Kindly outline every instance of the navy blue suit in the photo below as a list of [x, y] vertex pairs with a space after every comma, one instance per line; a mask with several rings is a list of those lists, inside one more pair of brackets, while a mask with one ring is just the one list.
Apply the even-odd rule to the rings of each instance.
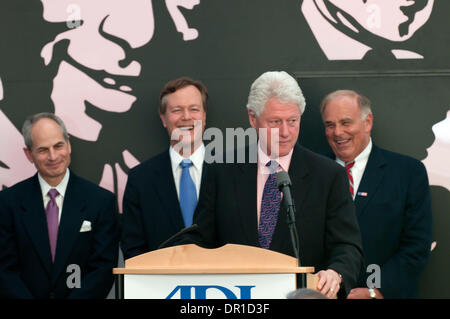
[[[381, 293], [387, 298], [417, 298], [418, 280], [429, 257], [432, 238], [432, 216], [430, 190], [426, 170], [422, 163], [412, 158], [385, 150], [379, 148], [373, 145], [366, 167], [355, 198], [355, 204], [357, 216], [361, 231], [366, 266], [374, 263], [381, 267]], [[367, 287], [366, 278], [372, 273], [364, 273], [360, 279], [359, 287]]]
[[[118, 256], [118, 242], [119, 238], [118, 219], [115, 196], [111, 193], [81, 178], [71, 172], [65, 195], [58, 233], [58, 237], [54, 264], [52, 263], [45, 211], [41, 190], [37, 174], [30, 178], [0, 192], [0, 297], [15, 298], [105, 298], [110, 290], [114, 280], [112, 268], [116, 267]], [[67, 278], [76, 272], [66, 268], [70, 265], [79, 265], [81, 280], [81, 288], [68, 288]], [[84, 221], [91, 221], [91, 231], [79, 232]]]
[[[144, 162], [130, 170], [123, 200], [123, 215], [121, 248], [126, 259], [157, 249], [162, 243], [185, 227], [176, 190], [172, 169], [169, 151], [168, 150]], [[202, 170], [202, 180], [200, 190], [200, 199], [203, 192], [203, 181], [206, 175], [207, 166], [204, 162]]]

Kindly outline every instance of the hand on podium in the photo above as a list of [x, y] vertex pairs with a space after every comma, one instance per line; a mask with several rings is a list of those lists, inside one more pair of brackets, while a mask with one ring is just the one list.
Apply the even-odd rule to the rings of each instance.
[[317, 289], [323, 294], [329, 298], [336, 298], [339, 290], [342, 279], [340, 275], [335, 271], [330, 269], [319, 271], [316, 275], [320, 278], [317, 285]]

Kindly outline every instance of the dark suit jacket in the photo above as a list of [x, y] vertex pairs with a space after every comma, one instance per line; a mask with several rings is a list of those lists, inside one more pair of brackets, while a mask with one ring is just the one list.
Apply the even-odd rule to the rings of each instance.
[[[119, 233], [115, 195], [77, 176], [71, 171], [64, 199], [62, 215], [60, 221], [55, 259], [52, 264], [44, 204], [37, 174], [30, 178], [0, 192], [0, 296], [10, 298], [105, 298], [110, 290], [114, 280], [111, 270], [117, 265]], [[69, 277], [77, 272], [67, 267], [72, 264], [80, 266], [81, 287], [69, 289], [67, 282], [76, 282]], [[84, 220], [91, 222], [92, 231], [79, 232]]]
[[[166, 151], [144, 162], [132, 169], [129, 173], [123, 201], [123, 225], [121, 245], [125, 260], [132, 257], [157, 249], [159, 245], [185, 227], [175, 185], [170, 159], [169, 150]], [[205, 180], [207, 172], [207, 164], [204, 162], [202, 172], [202, 180], [200, 190], [200, 200], [204, 191], [203, 181]]]
[[[300, 245], [300, 258], [303, 266], [314, 266], [316, 271], [331, 268], [342, 275], [346, 293], [356, 285], [363, 261], [360, 234], [353, 203], [348, 191], [348, 182], [345, 170], [328, 158], [322, 157], [298, 145], [294, 149], [289, 169], [289, 173], [292, 184], [292, 194], [296, 207], [296, 225], [298, 230]], [[194, 235], [190, 239], [204, 247], [216, 247], [229, 243], [258, 246], [257, 203], [257, 163], [246, 163], [242, 164], [214, 164], [209, 167], [206, 193], [203, 201], [199, 202], [196, 223], [200, 226], [201, 236], [196, 239]], [[295, 256], [291, 242], [289, 229], [286, 220], [286, 210], [282, 204], [270, 248], [278, 252]]]
[[[381, 267], [381, 292], [387, 298], [412, 298], [417, 297], [418, 279], [429, 257], [432, 238], [432, 216], [430, 190], [426, 170], [422, 163], [412, 158], [384, 150], [373, 145], [371, 153], [355, 198], [355, 204], [357, 216], [361, 231], [366, 265], [376, 264]], [[373, 271], [368, 273], [364, 272], [358, 286], [367, 287], [366, 279]], [[366, 197], [357, 194], [363, 192], [367, 193]]]

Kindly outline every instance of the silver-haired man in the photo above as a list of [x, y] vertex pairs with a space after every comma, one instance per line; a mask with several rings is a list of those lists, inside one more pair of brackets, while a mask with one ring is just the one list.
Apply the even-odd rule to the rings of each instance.
[[117, 208], [114, 194], [74, 174], [69, 168], [72, 150], [67, 131], [63, 122], [52, 113], [41, 113], [30, 116], [25, 122], [22, 130], [26, 146], [25, 155], [38, 171], [35, 175], [0, 192], [0, 298], [39, 298], [105, 298], [112, 287], [113, 281], [112, 269], [117, 265], [119, 234]]
[[[299, 134], [301, 118], [305, 108], [305, 100], [297, 81], [285, 72], [265, 72], [251, 86], [247, 107], [250, 124], [259, 133], [258, 146], [246, 148], [246, 158], [257, 158], [257, 162], [231, 163], [213, 164], [209, 171], [206, 185], [207, 193], [203, 200], [199, 202], [198, 215], [195, 222], [199, 225], [201, 236], [194, 239], [199, 244], [210, 247], [216, 247], [229, 243], [256, 246], [295, 256], [286, 219], [287, 211], [282, 203], [282, 197], [276, 186], [275, 176], [278, 171], [288, 172], [292, 183], [292, 197], [296, 206], [296, 225], [299, 235], [300, 259], [303, 265], [314, 266], [319, 277], [317, 289], [327, 296], [333, 298], [340, 292], [339, 296], [344, 298], [355, 285], [362, 266], [362, 252], [360, 234], [351, 197], [348, 191], [348, 183], [345, 170], [331, 160], [318, 155], [297, 144]], [[256, 150], [257, 156], [249, 156], [252, 149]]]

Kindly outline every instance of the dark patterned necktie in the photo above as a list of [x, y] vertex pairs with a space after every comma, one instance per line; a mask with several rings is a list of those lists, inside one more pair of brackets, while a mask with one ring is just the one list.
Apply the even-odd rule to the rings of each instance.
[[261, 247], [268, 249], [272, 240], [272, 236], [278, 219], [278, 215], [280, 207], [281, 199], [281, 193], [277, 187], [276, 176], [278, 165], [278, 163], [274, 161], [269, 161], [266, 165], [270, 170], [270, 174], [265, 184], [261, 204], [260, 217], [258, 237], [259, 241]]
[[353, 198], [354, 192], [354, 184], [353, 177], [351, 169], [354, 165], [355, 163], [353, 160], [352, 162], [346, 163], [345, 167], [346, 169], [349, 180], [349, 189], [352, 196]]
[[48, 193], [50, 200], [46, 207], [46, 215], [48, 230], [49, 239], [52, 258], [52, 262], [54, 262], [56, 249], [59, 222], [58, 221], [59, 209], [55, 200], [55, 199], [59, 194], [56, 189], [50, 189]]

